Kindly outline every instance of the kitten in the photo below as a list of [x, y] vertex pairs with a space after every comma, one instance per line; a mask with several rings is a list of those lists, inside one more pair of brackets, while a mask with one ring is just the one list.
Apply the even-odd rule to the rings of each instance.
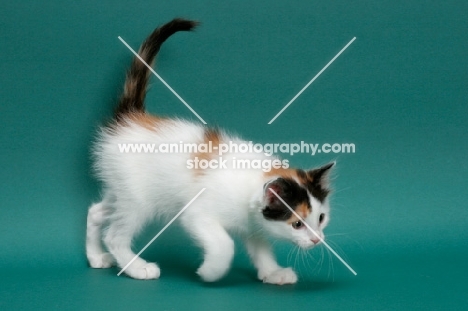
[[[213, 159], [217, 157], [217, 153], [119, 153], [118, 143], [177, 143], [181, 142], [221, 144], [230, 142], [247, 143], [222, 131], [186, 121], [149, 115], [144, 110], [144, 100], [150, 71], [139, 59], [135, 58], [127, 75], [123, 94], [117, 107], [113, 121], [102, 128], [93, 150], [97, 175], [104, 185], [103, 199], [89, 208], [87, 223], [86, 254], [92, 268], [106, 268], [116, 265], [124, 268], [136, 255], [131, 249], [132, 239], [150, 222], [157, 219], [167, 220], [175, 216], [203, 187], [207, 189], [180, 216], [178, 220], [182, 226], [204, 250], [204, 262], [196, 272], [205, 281], [210, 282], [218, 280], [228, 272], [234, 255], [234, 243], [230, 234], [235, 233], [244, 240], [251, 259], [258, 272], [258, 278], [266, 283], [285, 284], [297, 282], [297, 276], [292, 269], [279, 266], [268, 243], [268, 238], [286, 239], [304, 248], [311, 248], [321, 242], [269, 189], [274, 190], [290, 206], [324, 239], [323, 230], [329, 222], [329, 212], [327, 176], [334, 163], [315, 169], [307, 170], [274, 167], [268, 173], [261, 169], [237, 169], [231, 164], [222, 169], [188, 169], [187, 163], [196, 158]], [[178, 31], [191, 31], [198, 23], [188, 20], [176, 19], [155, 30], [142, 44], [138, 53], [148, 64], [152, 64], [163, 42]], [[138, 257], [124, 272], [134, 279], [158, 279], [161, 273], [157, 264], [148, 262]], [[260, 153], [243, 153], [231, 151], [222, 157], [230, 163], [237, 158], [263, 161], [277, 158]]]

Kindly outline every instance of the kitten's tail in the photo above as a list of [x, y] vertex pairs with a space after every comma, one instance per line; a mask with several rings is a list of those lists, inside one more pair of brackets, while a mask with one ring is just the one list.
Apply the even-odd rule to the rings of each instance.
[[[116, 109], [115, 114], [116, 120], [127, 114], [133, 112], [145, 112], [144, 100], [146, 95], [147, 84], [151, 72], [141, 60], [135, 57], [127, 74], [123, 94]], [[189, 31], [195, 28], [199, 22], [182, 19], [174, 19], [168, 23], [155, 29], [151, 34], [142, 44], [138, 53], [143, 60], [149, 65], [152, 66], [155, 58], [161, 46], [170, 36], [179, 31]]]

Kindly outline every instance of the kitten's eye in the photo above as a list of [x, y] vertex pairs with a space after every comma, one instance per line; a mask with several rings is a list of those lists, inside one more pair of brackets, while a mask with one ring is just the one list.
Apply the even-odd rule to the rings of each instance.
[[323, 214], [320, 214], [319, 219], [319, 223], [322, 223], [325, 218], [325, 214], [321, 213]]
[[304, 225], [301, 221], [297, 221], [292, 223], [292, 227], [295, 229], [299, 229], [303, 227]]

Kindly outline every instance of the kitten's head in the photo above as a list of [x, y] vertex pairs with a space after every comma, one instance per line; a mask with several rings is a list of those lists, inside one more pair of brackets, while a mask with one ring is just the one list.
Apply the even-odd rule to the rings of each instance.
[[[264, 185], [261, 214], [262, 214], [262, 227], [275, 237], [288, 239], [303, 248], [310, 248], [320, 243], [320, 239], [324, 239], [323, 229], [326, 227], [329, 221], [329, 209], [328, 196], [329, 192], [328, 183], [328, 173], [335, 163], [331, 163], [317, 169], [313, 169], [308, 171], [300, 170], [288, 170], [285, 175], [281, 173], [270, 180]], [[289, 205], [305, 222], [301, 221], [288, 207]], [[275, 193], [279, 195], [281, 199], [276, 196]], [[313, 232], [308, 228], [309, 226]]]

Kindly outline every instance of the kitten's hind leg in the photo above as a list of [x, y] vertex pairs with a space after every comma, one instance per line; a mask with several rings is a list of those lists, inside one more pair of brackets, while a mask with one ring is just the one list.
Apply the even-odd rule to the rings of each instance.
[[87, 219], [86, 248], [86, 253], [89, 264], [92, 268], [108, 268], [112, 266], [114, 262], [112, 255], [104, 251], [101, 240], [102, 226], [105, 221], [106, 214], [107, 210], [106, 202], [102, 200], [102, 202], [94, 204], [89, 208]]
[[184, 226], [204, 249], [204, 261], [197, 271], [197, 273], [205, 282], [213, 282], [218, 280], [224, 276], [229, 270], [234, 254], [234, 242], [223, 227], [217, 221], [204, 218], [186, 218], [184, 217], [182, 222]]
[[131, 249], [131, 243], [134, 236], [144, 225], [145, 221], [142, 217], [138, 218], [135, 212], [131, 214], [128, 214], [127, 217], [118, 219], [113, 219], [110, 224], [105, 236], [104, 241], [108, 249], [115, 259], [120, 268], [124, 267], [136, 257], [136, 258], [123, 272], [134, 279], [157, 279], [160, 275], [160, 268], [154, 263], [149, 263], [137, 256]]

